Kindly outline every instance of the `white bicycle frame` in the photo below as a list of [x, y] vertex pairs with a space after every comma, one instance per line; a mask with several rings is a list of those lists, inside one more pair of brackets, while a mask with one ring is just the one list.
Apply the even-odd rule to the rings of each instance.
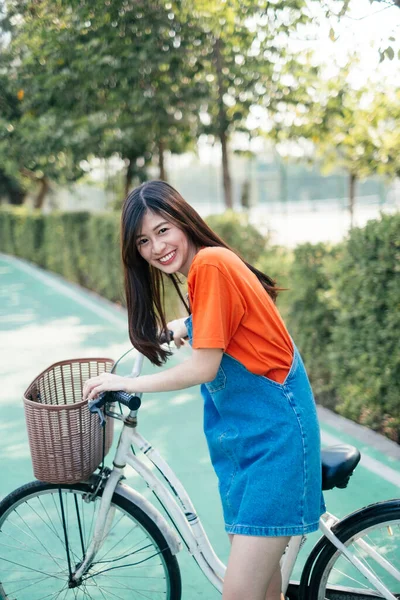
[[[112, 497], [117, 487], [119, 493], [139, 506], [157, 525], [163, 534], [173, 555], [181, 551], [182, 545], [176, 533], [160, 512], [142, 495], [121, 483], [126, 465], [131, 466], [143, 479], [164, 506], [190, 553], [213, 586], [222, 593], [223, 582], [226, 567], [216, 555], [187, 492], [173, 471], [161, 456], [137, 430], [136, 423], [136, 411], [132, 411], [125, 420], [113, 462], [113, 468], [103, 491], [92, 539], [88, 547], [84, 561], [72, 578], [78, 580], [83, 576], [92, 563], [111, 527], [114, 511], [110, 506]], [[320, 518], [319, 527], [321, 531], [386, 600], [397, 600], [379, 580], [331, 531], [332, 526], [340, 520], [333, 515], [326, 513]], [[281, 561], [282, 583], [282, 593], [286, 592], [296, 559], [305, 536], [294, 536], [290, 540]], [[383, 558], [363, 540], [358, 543], [363, 550], [400, 582], [400, 572]], [[166, 482], [161, 481], [145, 463], [130, 450], [132, 445], [138, 448], [157, 469]], [[143, 356], [138, 354], [132, 376], [137, 376], [141, 371]]]

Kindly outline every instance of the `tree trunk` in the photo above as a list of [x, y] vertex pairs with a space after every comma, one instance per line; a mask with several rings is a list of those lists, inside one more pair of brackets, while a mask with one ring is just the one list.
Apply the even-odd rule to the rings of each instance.
[[225, 106], [223, 100], [224, 91], [222, 67], [221, 44], [220, 38], [217, 38], [214, 45], [214, 58], [217, 76], [218, 92], [218, 101], [219, 113], [218, 117], [219, 121], [218, 125], [220, 142], [221, 142], [223, 179], [224, 199], [226, 208], [230, 209], [233, 207], [232, 190], [228, 152], [227, 120]]
[[232, 192], [231, 179], [230, 174], [228, 152], [227, 141], [227, 137], [225, 132], [221, 132], [220, 137], [222, 153], [223, 182], [224, 193], [224, 197], [226, 208], [230, 209], [233, 207]]
[[50, 187], [48, 180], [44, 175], [43, 177], [37, 180], [39, 184], [39, 191], [34, 200], [34, 208], [37, 209], [42, 209], [45, 197], [49, 191]]
[[355, 191], [357, 178], [355, 174], [354, 173], [350, 173], [349, 182], [349, 207], [348, 205], [350, 217], [350, 229], [352, 229], [354, 225], [354, 215], [355, 195]]
[[9, 203], [13, 205], [22, 205], [24, 202], [26, 194], [24, 190], [20, 186], [16, 179], [7, 175], [1, 167], [0, 170], [0, 205], [3, 200], [7, 198]]
[[42, 177], [38, 177], [36, 173], [24, 167], [20, 171], [22, 175], [38, 183], [39, 185], [39, 191], [34, 200], [34, 209], [42, 209], [45, 197], [50, 189], [49, 181], [45, 175]]
[[158, 149], [159, 161], [159, 174], [161, 180], [166, 181], [167, 181], [167, 176], [165, 166], [165, 151], [164, 142], [161, 138], [157, 144]]
[[125, 197], [127, 197], [130, 191], [132, 181], [133, 173], [133, 163], [134, 159], [130, 158], [129, 159], [128, 158], [129, 162], [126, 172], [125, 181]]
[[240, 201], [241, 205], [244, 210], [248, 210], [250, 207], [250, 180], [249, 176], [247, 176], [242, 185]]

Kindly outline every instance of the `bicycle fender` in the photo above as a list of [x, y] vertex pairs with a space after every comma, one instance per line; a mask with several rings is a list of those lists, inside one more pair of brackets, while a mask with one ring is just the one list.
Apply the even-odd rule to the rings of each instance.
[[[332, 526], [332, 531], [341, 542], [343, 533], [347, 533], [348, 530], [353, 528], [353, 526], [361, 521], [366, 521], [377, 512], [379, 513], [383, 507], [389, 516], [391, 512], [400, 509], [400, 499], [392, 499], [394, 500], [383, 501], [372, 504], [357, 510], [349, 514]], [[311, 581], [313, 568], [318, 557], [327, 545], [331, 545], [331, 543], [326, 537], [322, 536], [315, 545], [311, 551], [304, 566], [302, 571], [299, 589], [299, 600], [307, 600], [308, 597], [307, 592], [309, 582]]]
[[176, 533], [168, 523], [161, 513], [143, 496], [138, 492], [122, 483], [119, 483], [116, 488], [114, 493], [119, 495], [140, 508], [158, 527], [165, 538], [172, 554], [175, 555], [182, 549], [182, 544]]

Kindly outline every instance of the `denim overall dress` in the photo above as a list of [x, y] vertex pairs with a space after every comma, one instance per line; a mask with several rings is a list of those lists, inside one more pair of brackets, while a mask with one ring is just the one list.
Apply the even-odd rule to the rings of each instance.
[[[218, 374], [212, 382], [200, 385], [204, 404], [204, 429], [212, 463], [218, 479], [226, 529], [227, 533], [257, 536], [288, 536], [305, 534], [317, 530], [320, 515], [325, 512], [321, 481], [320, 435], [314, 399], [305, 369], [298, 351], [294, 345], [294, 355], [290, 370], [283, 384], [252, 373], [238, 361], [224, 352]], [[192, 316], [185, 320], [190, 343], [192, 343]]]

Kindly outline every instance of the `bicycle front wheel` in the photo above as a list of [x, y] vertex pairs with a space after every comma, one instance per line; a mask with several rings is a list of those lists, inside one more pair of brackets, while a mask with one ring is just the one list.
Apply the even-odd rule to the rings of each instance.
[[94, 501], [86, 502], [85, 495], [90, 491], [89, 484], [64, 485], [60, 486], [38, 482], [32, 482], [13, 492], [0, 503], [0, 600], [81, 600], [132, 599], [171, 600], [181, 600], [181, 584], [179, 568], [176, 558], [172, 554], [164, 537], [156, 525], [141, 509], [118, 494], [114, 494], [111, 507], [115, 512], [108, 535], [89, 569], [77, 586], [71, 582], [71, 574], [82, 561], [92, 535], [100, 502], [98, 496]]
[[[396, 598], [400, 598], [400, 500], [393, 500], [372, 505], [355, 513], [336, 525], [333, 529], [334, 533], [348, 549], [387, 589]], [[311, 575], [307, 598], [311, 600], [378, 600], [386, 597], [374, 587], [355, 566], [348, 561], [331, 543], [327, 542], [319, 555]]]

